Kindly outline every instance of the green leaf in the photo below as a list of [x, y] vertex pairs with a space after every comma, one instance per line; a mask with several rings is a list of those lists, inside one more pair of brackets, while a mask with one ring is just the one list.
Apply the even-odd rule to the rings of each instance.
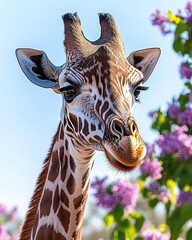
[[186, 86], [191, 90], [192, 90], [192, 83], [188, 82], [186, 82], [185, 85]]
[[171, 232], [171, 236], [170, 240], [174, 240], [179, 236], [182, 231], [182, 228], [183, 226], [187, 221], [192, 219], [192, 202], [187, 202], [189, 203], [185, 203], [182, 207], [178, 208], [176, 208], [173, 212], [172, 216], [168, 219], [167, 224], [169, 225]]
[[187, 24], [183, 21], [182, 21], [177, 25], [176, 30], [175, 32], [177, 36], [179, 36], [184, 32], [188, 30], [188, 28]]
[[183, 111], [185, 109], [185, 105], [188, 103], [189, 99], [189, 94], [184, 94], [180, 95], [180, 96], [178, 100], [179, 104], [180, 102], [181, 108]]
[[187, 221], [191, 219], [192, 219], [192, 202], [187, 202], [189, 203], [186, 203], [182, 206], [181, 211], [181, 217], [183, 224]]
[[141, 229], [145, 220], [145, 219], [141, 213], [134, 211], [131, 213], [131, 217], [135, 219], [135, 228], [138, 233]]
[[115, 221], [118, 222], [120, 221], [124, 214], [124, 207], [120, 205], [119, 205], [112, 211]]
[[139, 236], [134, 239], [136, 240], [143, 240], [143, 238]]
[[153, 208], [157, 205], [158, 201], [157, 199], [150, 199], [149, 202], [148, 202], [150, 207]]
[[167, 223], [170, 228], [171, 234], [170, 240], [175, 240], [180, 235], [182, 226], [183, 225], [181, 219], [181, 208], [178, 208], [174, 210], [170, 218], [168, 218]]
[[132, 220], [126, 219], [125, 218], [123, 225], [125, 226], [123, 227], [128, 226], [125, 228], [124, 229], [126, 235], [126, 239], [133, 240], [136, 232], [135, 228], [132, 222], [130, 221]]
[[192, 238], [192, 228], [190, 229], [189, 229], [186, 235], [186, 240], [191, 240]]
[[114, 217], [112, 213], [111, 212], [107, 214], [104, 218], [104, 222], [107, 228], [109, 228], [114, 222]]
[[173, 43], [173, 49], [177, 52], [181, 52], [182, 51], [183, 43], [181, 38], [180, 37], [176, 39]]

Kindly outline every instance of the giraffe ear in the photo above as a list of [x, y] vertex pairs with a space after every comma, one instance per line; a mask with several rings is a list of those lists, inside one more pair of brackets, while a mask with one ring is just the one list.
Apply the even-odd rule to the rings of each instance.
[[52, 88], [55, 92], [59, 93], [58, 88], [59, 88], [58, 79], [60, 72], [61, 74], [62, 67], [57, 67], [52, 64], [45, 53], [41, 51], [34, 49], [24, 48], [20, 48], [16, 50], [16, 55], [21, 68], [22, 69], [24, 73], [31, 82], [41, 87], [46, 88]]
[[127, 59], [129, 63], [139, 70], [143, 73], [144, 79], [143, 77], [144, 82], [148, 79], [154, 69], [159, 58], [161, 52], [160, 48], [147, 48], [149, 49], [144, 49], [132, 52], [128, 57]]

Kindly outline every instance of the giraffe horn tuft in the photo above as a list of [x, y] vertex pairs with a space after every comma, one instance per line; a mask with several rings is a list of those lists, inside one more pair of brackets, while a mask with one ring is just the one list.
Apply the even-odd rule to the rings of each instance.
[[108, 45], [115, 51], [117, 51], [117, 55], [122, 54], [124, 54], [124, 48], [120, 34], [120, 33], [116, 24], [112, 16], [113, 15], [111, 15], [107, 13], [98, 13], [99, 17], [101, 29], [101, 34], [100, 38], [93, 44], [99, 45], [104, 44]]
[[81, 26], [81, 22], [77, 14], [78, 13], [71, 14], [73, 13], [68, 13], [64, 15], [63, 14], [62, 20], [63, 18], [64, 26], [64, 32], [65, 36], [64, 45], [65, 45], [67, 54], [70, 53], [74, 52], [76, 54], [86, 54], [84, 53], [88, 50], [85, 50], [91, 48], [91, 44], [92, 45], [84, 36]]

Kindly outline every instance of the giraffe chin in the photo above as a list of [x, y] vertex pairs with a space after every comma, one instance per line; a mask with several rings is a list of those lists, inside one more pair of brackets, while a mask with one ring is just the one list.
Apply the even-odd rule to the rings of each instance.
[[103, 141], [103, 145], [104, 151], [109, 162], [116, 168], [121, 171], [130, 171], [136, 168], [141, 162], [145, 156], [146, 154], [146, 148], [144, 143], [141, 137], [140, 137], [136, 140], [135, 138], [126, 136], [118, 143], [110, 143], [107, 141]]
[[137, 164], [134, 166], [129, 166], [125, 165], [114, 158], [110, 153], [105, 150], [105, 153], [107, 158], [112, 165], [113, 166], [117, 169], [121, 171], [122, 171], [126, 172], [131, 171], [137, 167], [139, 165]]

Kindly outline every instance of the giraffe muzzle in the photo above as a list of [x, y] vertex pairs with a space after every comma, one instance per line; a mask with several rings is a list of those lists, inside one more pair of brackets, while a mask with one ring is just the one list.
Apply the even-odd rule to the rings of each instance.
[[146, 152], [146, 148], [144, 143], [140, 135], [139, 129], [137, 124], [134, 118], [133, 119], [132, 117], [128, 119], [128, 123], [126, 124], [121, 121], [122, 120], [117, 119], [113, 119], [110, 124], [110, 133], [108, 133], [108, 137], [106, 136], [102, 143], [107, 158], [112, 165], [116, 168], [122, 171], [128, 171], [132, 170], [139, 165], [139, 164], [143, 159], [145, 156]]
[[127, 136], [131, 135], [135, 137], [135, 138], [139, 137], [140, 134], [138, 126], [134, 118], [132, 117], [128, 119], [128, 124], [126, 124], [122, 121], [118, 119], [115, 118], [111, 121], [110, 128], [111, 133], [120, 140], [121, 139], [125, 136]]

